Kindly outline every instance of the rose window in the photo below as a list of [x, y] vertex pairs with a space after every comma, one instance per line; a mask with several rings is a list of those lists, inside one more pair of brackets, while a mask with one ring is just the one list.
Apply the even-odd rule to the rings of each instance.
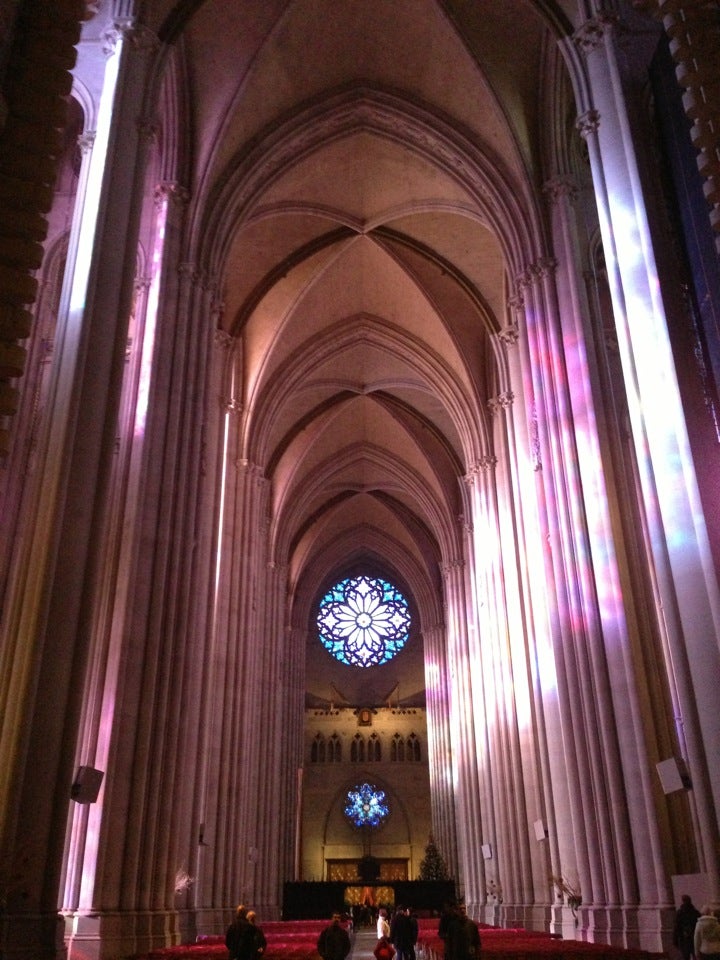
[[320, 640], [328, 651], [341, 662], [352, 666], [369, 667], [389, 661], [402, 649], [408, 639], [411, 620], [407, 600], [391, 583], [378, 578], [362, 576], [343, 580], [330, 589], [320, 602], [317, 623]]
[[357, 785], [347, 792], [344, 813], [355, 827], [378, 827], [389, 814], [389, 808], [385, 798], [385, 792], [366, 782]]

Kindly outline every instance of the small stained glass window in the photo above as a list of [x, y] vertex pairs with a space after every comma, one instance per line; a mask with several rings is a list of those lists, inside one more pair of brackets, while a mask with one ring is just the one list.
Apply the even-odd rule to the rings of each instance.
[[355, 827], [378, 827], [386, 818], [390, 814], [384, 791], [380, 790], [375, 786], [366, 782], [358, 785], [347, 792], [344, 813]]
[[317, 623], [320, 640], [328, 651], [340, 662], [352, 666], [369, 667], [389, 661], [402, 649], [408, 639], [411, 620], [407, 600], [395, 586], [384, 580], [367, 576], [343, 579], [329, 590], [320, 602]]

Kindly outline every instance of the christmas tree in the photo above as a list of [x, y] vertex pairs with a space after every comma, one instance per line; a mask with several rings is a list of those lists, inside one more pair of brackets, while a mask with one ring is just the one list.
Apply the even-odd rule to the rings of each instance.
[[437, 881], [448, 880], [448, 870], [443, 858], [435, 844], [432, 834], [430, 834], [428, 843], [425, 849], [425, 856], [420, 864], [419, 873], [419, 879]]

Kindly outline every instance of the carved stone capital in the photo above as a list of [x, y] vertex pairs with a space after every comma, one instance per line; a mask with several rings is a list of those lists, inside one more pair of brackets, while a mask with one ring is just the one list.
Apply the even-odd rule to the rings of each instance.
[[158, 36], [146, 26], [137, 23], [134, 17], [130, 15], [116, 17], [111, 26], [102, 34], [103, 48], [103, 53], [108, 58], [116, 53], [118, 46], [121, 42], [126, 42], [132, 45], [133, 49], [141, 53], [155, 52], [161, 45]]
[[488, 410], [493, 416], [499, 412], [507, 409], [512, 406], [514, 399], [514, 394], [510, 391], [506, 391], [494, 397], [487, 400], [487, 404]]
[[543, 280], [553, 275], [557, 268], [558, 264], [556, 259], [551, 257], [539, 257], [536, 261], [529, 266], [529, 271], [532, 277], [539, 280]]
[[189, 200], [190, 196], [189, 191], [183, 186], [175, 181], [164, 181], [155, 185], [154, 192], [154, 201], [157, 206], [166, 201], [171, 202], [178, 207], [185, 206]]
[[96, 131], [85, 131], [77, 137], [78, 148], [83, 156], [91, 152], [96, 138]]
[[617, 14], [607, 13], [600, 13], [586, 21], [573, 35], [573, 40], [578, 48], [586, 55], [590, 53], [603, 43], [607, 35], [617, 22]]
[[583, 139], [587, 140], [591, 135], [596, 133], [600, 125], [600, 114], [597, 110], [592, 109], [579, 116], [576, 121], [576, 128]]
[[496, 457], [490, 453], [482, 456], [470, 466], [469, 472], [465, 475], [464, 480], [468, 486], [472, 486], [480, 475], [488, 473], [494, 469], [498, 462]]
[[[519, 337], [519, 328], [517, 324], [511, 323], [499, 331], [497, 335], [499, 341], [507, 348], [514, 346], [518, 343]], [[508, 304], [513, 310], [513, 312], [519, 312], [518, 307], [524, 306], [522, 298], [509, 298]], [[517, 305], [511, 301], [518, 301]]]
[[557, 204], [562, 200], [566, 200], [573, 204], [578, 195], [578, 188], [575, 179], [569, 175], [561, 175], [550, 179], [543, 185], [543, 192], [553, 204]]

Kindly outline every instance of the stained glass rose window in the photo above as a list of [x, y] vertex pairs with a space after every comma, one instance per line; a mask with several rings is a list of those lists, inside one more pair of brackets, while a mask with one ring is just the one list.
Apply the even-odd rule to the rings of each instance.
[[347, 792], [344, 813], [356, 827], [378, 827], [389, 814], [389, 808], [386, 801], [384, 791], [380, 790], [375, 786], [366, 782], [358, 785]]
[[367, 576], [343, 579], [329, 590], [320, 602], [317, 623], [320, 640], [328, 651], [341, 662], [353, 666], [368, 667], [381, 664], [391, 659], [402, 649], [408, 638], [411, 621], [407, 600], [396, 587], [384, 580]]

